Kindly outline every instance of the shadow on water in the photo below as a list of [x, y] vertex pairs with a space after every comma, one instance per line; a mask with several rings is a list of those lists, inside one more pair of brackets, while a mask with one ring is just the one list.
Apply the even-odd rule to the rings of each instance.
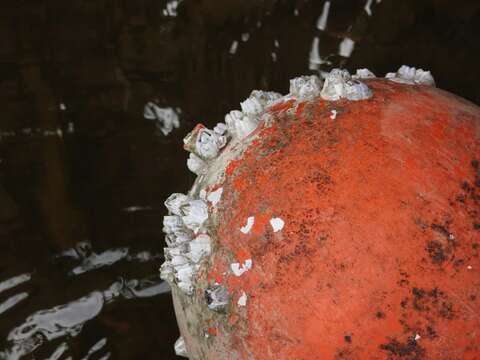
[[174, 359], [173, 344], [178, 335], [168, 288], [158, 277], [164, 247], [162, 231], [163, 201], [171, 192], [184, 192], [194, 180], [185, 167], [187, 154], [182, 151], [182, 139], [197, 121], [212, 126], [256, 88], [287, 92], [289, 78], [341, 66], [352, 70], [367, 66], [380, 77], [404, 64], [431, 69], [439, 86], [480, 103], [478, 56], [480, 12], [479, 1], [452, 1], [336, 0], [329, 1], [229, 0], [154, 0], [123, 1], [119, 0], [47, 0], [43, 1], [3, 1], [0, 5], [0, 209], [0, 359]]

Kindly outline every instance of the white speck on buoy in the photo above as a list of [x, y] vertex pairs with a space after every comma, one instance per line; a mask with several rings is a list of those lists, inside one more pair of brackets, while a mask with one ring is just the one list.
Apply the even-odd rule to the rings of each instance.
[[249, 40], [250, 36], [250, 34], [248, 33], [243, 33], [241, 36], [241, 38], [243, 42], [247, 42]]
[[253, 216], [249, 216], [251, 217], [248, 217], [247, 222], [245, 226], [241, 227], [240, 231], [245, 234], [249, 233], [254, 224], [254, 220], [255, 220]]
[[212, 203], [213, 207], [214, 206], [220, 201], [223, 191], [223, 188], [220, 188], [216, 190], [207, 195], [207, 200]]
[[244, 273], [252, 268], [253, 263], [251, 259], [247, 259], [243, 264], [237, 263], [232, 263], [230, 266], [231, 269], [235, 276], [240, 276]]
[[333, 120], [336, 119], [337, 113], [337, 111], [335, 110], [331, 110], [330, 120], [331, 119]]
[[66, 105], [64, 103], [60, 103], [59, 108], [61, 111], [65, 111], [66, 109]]
[[472, 270], [474, 268], [470, 265], [468, 265], [467, 268], [468, 270]]
[[414, 340], [417, 341], [422, 337], [418, 334], [416, 334]]
[[282, 219], [277, 217], [278, 218], [272, 218], [270, 221], [270, 223], [272, 227], [274, 232], [277, 232], [283, 229], [285, 223], [284, 222]]
[[240, 306], [246, 306], [248, 297], [246, 293], [244, 292], [242, 292], [242, 294], [238, 300], [237, 303]]

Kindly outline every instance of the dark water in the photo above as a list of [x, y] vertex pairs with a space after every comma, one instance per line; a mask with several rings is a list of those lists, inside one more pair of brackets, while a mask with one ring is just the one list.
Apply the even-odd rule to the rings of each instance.
[[[227, 0], [133, 0], [5, 0], [0, 3], [0, 338], [1, 359], [173, 359], [173, 344], [178, 335], [168, 289], [157, 276], [163, 253], [162, 216], [166, 213], [162, 203], [171, 192], [185, 192], [194, 179], [185, 166], [187, 155], [182, 149], [182, 139], [197, 121], [212, 126], [255, 89], [270, 89], [287, 93], [289, 78], [341, 66], [352, 70], [366, 66], [380, 76], [405, 64], [432, 70], [438, 85], [480, 104], [479, 30], [480, 8], [479, 1], [420, 0], [334, 0], [330, 2], [326, 24], [319, 20], [327, 7], [323, 1]], [[150, 101], [180, 117], [181, 127], [164, 136], [156, 121], [143, 118], [144, 105]]]

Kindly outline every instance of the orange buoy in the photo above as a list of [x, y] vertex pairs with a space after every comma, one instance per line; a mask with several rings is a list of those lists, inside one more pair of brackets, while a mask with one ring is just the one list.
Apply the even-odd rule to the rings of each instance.
[[171, 214], [164, 221], [168, 245], [161, 276], [171, 282], [177, 317], [182, 337], [176, 344], [177, 353], [195, 359], [463, 359], [477, 359], [480, 355], [480, 109], [472, 103], [434, 87], [433, 77], [427, 72], [403, 66], [397, 73], [378, 79], [365, 69], [352, 77], [345, 71], [333, 70], [323, 82], [315, 77], [301, 77], [292, 81], [290, 94], [283, 97], [275, 93], [254, 92], [242, 105], [242, 111], [232, 112], [213, 131], [199, 126], [186, 138], [186, 149], [192, 152], [188, 166], [199, 175], [188, 195], [174, 194], [165, 202]]

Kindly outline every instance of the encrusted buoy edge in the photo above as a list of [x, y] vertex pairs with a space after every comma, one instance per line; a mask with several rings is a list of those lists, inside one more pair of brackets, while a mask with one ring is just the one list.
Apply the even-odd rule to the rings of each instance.
[[435, 81], [430, 71], [427, 71], [419, 68], [419, 69], [405, 65], [402, 65], [397, 71], [396, 73], [391, 72], [386, 74], [385, 78], [395, 82], [406, 84], [417, 85], [422, 85], [435, 86]]
[[[300, 102], [317, 97], [327, 101], [337, 101], [343, 99], [354, 101], [366, 100], [373, 96], [373, 92], [362, 80], [376, 77], [369, 69], [358, 69], [354, 75], [343, 69], [334, 69], [324, 75], [324, 80], [315, 75], [300, 76], [290, 80], [290, 93], [283, 96], [277, 92], [254, 90], [246, 100], [240, 103], [241, 110], [230, 111], [225, 117], [225, 123], [218, 123], [212, 131], [199, 123], [184, 139], [184, 148], [191, 153], [187, 163], [187, 168], [196, 174], [197, 178], [188, 195], [177, 193], [172, 194], [164, 203], [170, 214], [164, 217], [163, 230], [166, 235], [165, 261], [160, 268], [161, 278], [176, 286], [186, 295], [192, 295], [195, 289], [195, 277], [202, 264], [211, 256], [212, 240], [208, 228], [208, 223], [217, 204], [221, 199], [223, 189], [219, 187], [208, 192], [205, 188], [205, 184], [221, 184], [224, 180], [226, 166], [233, 160], [241, 156], [253, 139], [251, 135], [261, 122], [271, 122], [271, 116], [268, 112], [269, 107], [291, 100]], [[436, 85], [429, 71], [404, 65], [395, 73], [387, 73], [386, 78], [392, 81], [414, 85]], [[208, 292], [211, 299], [218, 291], [222, 291], [222, 301], [216, 301], [207, 305], [210, 310], [224, 309], [230, 300], [229, 290], [216, 283]], [[175, 343], [175, 350], [179, 349], [179, 355], [189, 357], [182, 337]], [[247, 294], [242, 294], [241, 301], [236, 305], [245, 307]], [[239, 276], [239, 271], [233, 266], [232, 275]], [[242, 270], [247, 271], [251, 266], [251, 258], [250, 263]]]

